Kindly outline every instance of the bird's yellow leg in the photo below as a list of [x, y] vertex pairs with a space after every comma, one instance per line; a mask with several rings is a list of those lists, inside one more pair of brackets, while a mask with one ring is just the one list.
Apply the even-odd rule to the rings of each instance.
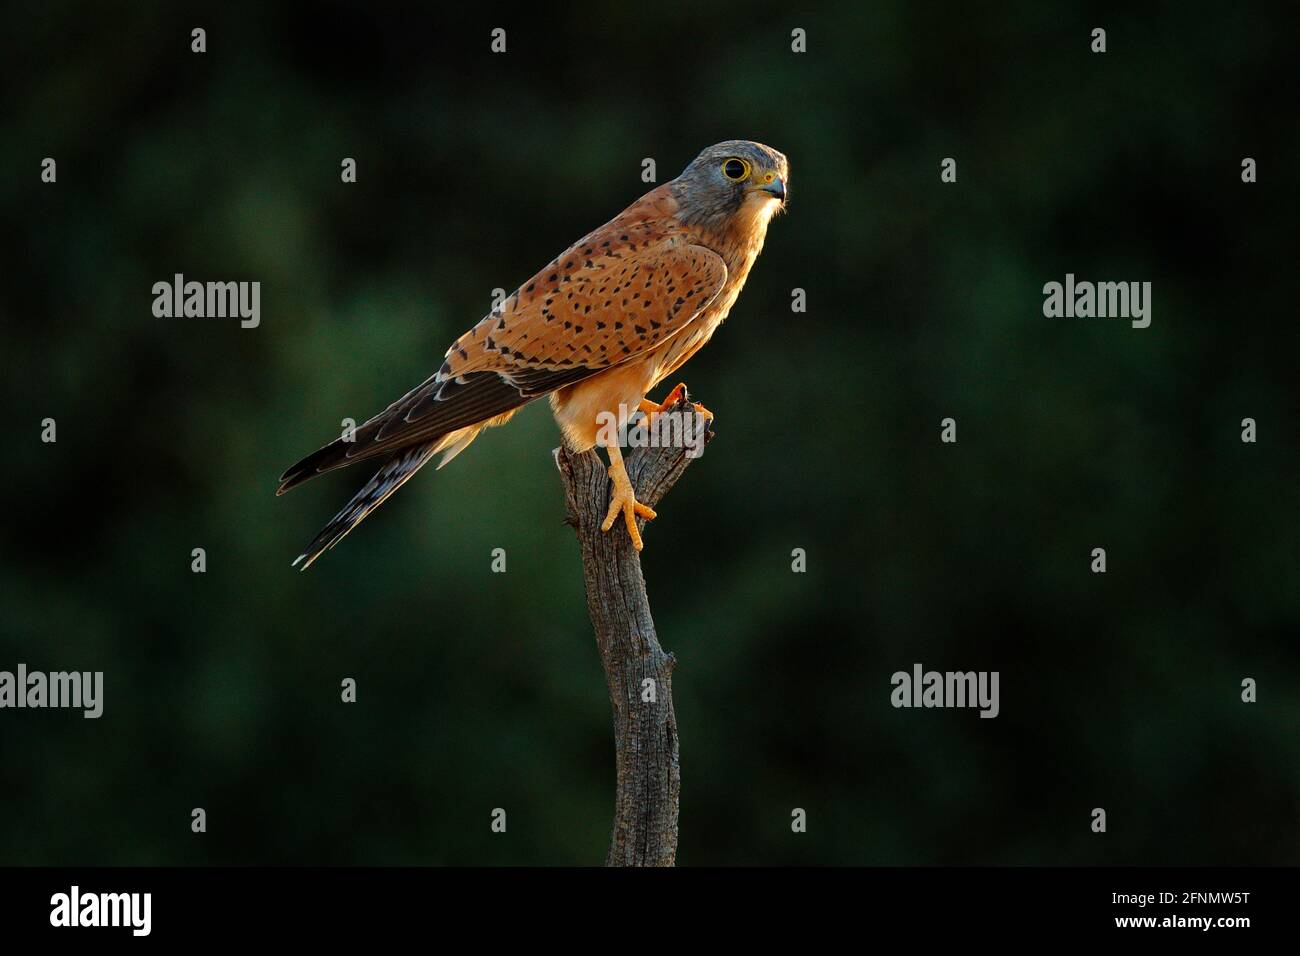
[[[670, 408], [682, 399], [688, 397], [687, 386], [683, 383], [679, 383], [671, 391], [662, 403], [655, 403], [647, 398], [641, 401], [639, 408], [650, 420], [651, 426], [655, 415]], [[696, 411], [707, 419], [712, 420], [715, 416], [710, 410], [698, 403], [691, 403]]]
[[656, 517], [656, 511], [636, 501], [635, 494], [625, 468], [620, 446], [616, 442], [610, 444], [607, 448], [610, 464], [608, 471], [614, 485], [608, 512], [601, 526], [602, 532], [609, 532], [621, 511], [634, 548], [639, 552], [644, 546], [635, 521], [637, 515], [651, 521]]

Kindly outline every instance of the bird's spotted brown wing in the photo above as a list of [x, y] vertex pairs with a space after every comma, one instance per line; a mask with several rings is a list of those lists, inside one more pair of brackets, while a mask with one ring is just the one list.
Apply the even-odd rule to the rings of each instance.
[[656, 223], [615, 228], [611, 239], [598, 232], [579, 243], [535, 276], [450, 348], [442, 372], [449, 375], [489, 369], [511, 372], [532, 368], [560, 370], [578, 366], [600, 371], [656, 346], [679, 331], [720, 292], [728, 272], [718, 254], [680, 238], [636, 240]]
[[675, 236], [663, 238], [661, 221], [625, 221], [623, 215], [580, 241], [542, 270], [451, 346], [440, 372], [358, 428], [352, 442], [335, 441], [292, 466], [281, 478], [281, 493], [322, 472], [435, 439], [457, 429], [486, 421], [635, 357], [681, 331], [724, 287], [728, 270], [718, 254]]

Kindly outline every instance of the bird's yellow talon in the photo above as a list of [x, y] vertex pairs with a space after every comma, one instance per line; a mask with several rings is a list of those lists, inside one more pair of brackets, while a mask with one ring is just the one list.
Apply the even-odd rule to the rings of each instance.
[[683, 383], [678, 383], [671, 391], [660, 406], [660, 410], [664, 410], [670, 407], [688, 395], [687, 386]]
[[[649, 425], [653, 426], [655, 415], [672, 407], [684, 398], [688, 398], [689, 394], [685, 383], [680, 383], [675, 386], [661, 403], [655, 403], [648, 399], [643, 399], [640, 405], [640, 410], [649, 417]], [[711, 411], [701, 404], [693, 402], [691, 404], [695, 411], [709, 421], [713, 421], [715, 417]]]
[[656, 512], [648, 506], [638, 502], [622, 461], [621, 450], [614, 446], [610, 446], [609, 451], [611, 462], [608, 472], [614, 486], [608, 511], [600, 527], [603, 533], [611, 530], [619, 514], [623, 515], [625, 525], [634, 548], [639, 552], [644, 546], [636, 524], [636, 517], [652, 520], [657, 517]]

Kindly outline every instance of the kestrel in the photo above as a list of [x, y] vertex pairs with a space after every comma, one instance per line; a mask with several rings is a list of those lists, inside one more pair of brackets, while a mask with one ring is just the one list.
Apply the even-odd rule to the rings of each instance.
[[770, 219], [785, 206], [788, 163], [783, 153], [753, 141], [726, 141], [703, 150], [677, 178], [650, 191], [617, 216], [565, 250], [450, 346], [437, 373], [356, 429], [354, 437], [337, 439], [292, 466], [281, 477], [278, 495], [322, 473], [363, 460], [381, 460], [381, 468], [293, 562], [305, 569], [346, 535], [437, 453], [440, 468], [463, 451], [484, 428], [504, 424], [524, 405], [547, 395], [567, 446], [581, 453], [599, 444], [606, 448], [613, 488], [602, 530], [609, 531], [621, 513], [635, 549], [643, 547], [635, 517], [654, 518], [655, 512], [636, 501], [617, 439], [609, 441], [600, 425], [616, 415], [620, 426], [637, 410], [650, 416], [671, 406], [686, 390], [679, 384], [662, 404], [646, 399], [647, 392], [680, 367], [708, 341], [733, 306], [762, 247]]

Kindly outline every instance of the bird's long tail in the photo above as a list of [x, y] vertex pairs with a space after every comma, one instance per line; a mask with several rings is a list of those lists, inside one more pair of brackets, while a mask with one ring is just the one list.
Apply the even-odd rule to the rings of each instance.
[[335, 545], [409, 479], [440, 449], [441, 439], [423, 444], [410, 447], [388, 458], [376, 473], [320, 532], [306, 549], [292, 564], [305, 571], [322, 553]]
[[[304, 571], [325, 551], [331, 548], [385, 501], [436, 454], [441, 454], [440, 468], [462, 452], [487, 425], [508, 420], [509, 414], [457, 429], [422, 443], [410, 445], [392, 454], [375, 474], [322, 530], [293, 564]], [[339, 453], [341, 439], [336, 441], [294, 465], [281, 476], [279, 495], [321, 473], [315, 462], [326, 452], [336, 458], [344, 457]]]

